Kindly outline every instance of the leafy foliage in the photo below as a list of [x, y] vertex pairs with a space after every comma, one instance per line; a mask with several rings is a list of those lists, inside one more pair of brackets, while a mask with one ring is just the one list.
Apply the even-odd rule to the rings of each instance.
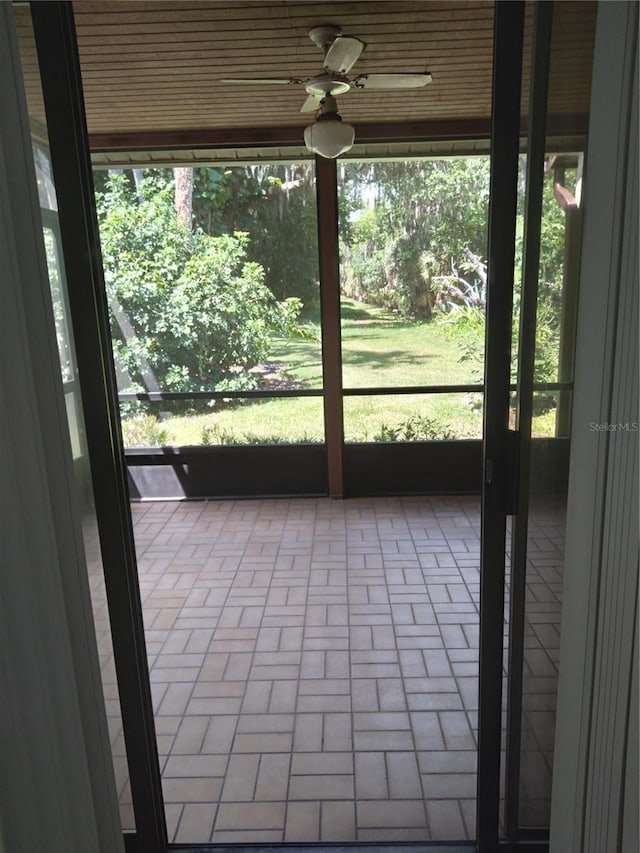
[[454, 432], [439, 420], [428, 416], [413, 415], [396, 425], [390, 426], [383, 423], [378, 434], [374, 435], [373, 440], [377, 442], [397, 442], [441, 440], [451, 440], [457, 437]]
[[[538, 383], [557, 381], [560, 333], [565, 235], [564, 214], [553, 193], [553, 174], [547, 174], [543, 188], [543, 204], [541, 226], [538, 296], [536, 311], [536, 336], [534, 360], [534, 381]], [[460, 298], [457, 303], [449, 306], [450, 312], [439, 319], [449, 330], [451, 338], [457, 341], [462, 351], [461, 361], [474, 365], [474, 374], [478, 381], [482, 379], [484, 356], [485, 321], [484, 304], [474, 304], [473, 299]], [[516, 225], [516, 263], [514, 271], [514, 288], [512, 342], [511, 348], [512, 360], [511, 381], [516, 382], [520, 311], [521, 307], [521, 273], [523, 250], [524, 220], [524, 158], [521, 164], [522, 185], [520, 189], [518, 215]]]
[[302, 437], [297, 437], [293, 443], [290, 438], [275, 434], [260, 435], [250, 432], [237, 433], [220, 427], [216, 424], [206, 424], [202, 427], [201, 438], [201, 445], [206, 446], [216, 445], [235, 446], [258, 445], [287, 445], [292, 443], [301, 444], [315, 443], [315, 440], [304, 433]]
[[461, 351], [460, 362], [469, 364], [472, 369], [473, 378], [477, 382], [481, 382], [483, 378], [484, 350], [485, 336], [485, 312], [479, 308], [471, 306], [462, 306], [454, 308], [449, 314], [442, 315], [439, 321], [447, 330], [449, 335], [458, 345]]
[[[471, 306], [455, 307], [450, 314], [443, 316], [440, 322], [448, 328], [450, 337], [455, 340], [461, 350], [460, 362], [471, 364], [475, 381], [482, 381], [483, 373], [485, 338], [485, 315], [483, 310]], [[536, 344], [534, 360], [534, 383], [552, 382], [557, 380], [559, 333], [559, 319], [557, 314], [547, 302], [539, 300], [537, 308]], [[513, 356], [512, 361], [511, 382], [516, 381], [519, 326], [513, 323], [511, 349]], [[517, 291], [514, 303], [514, 315], [519, 316], [520, 302], [519, 290]]]
[[300, 300], [278, 302], [264, 282], [264, 268], [248, 259], [248, 236], [241, 232], [213, 237], [197, 229], [194, 234], [177, 219], [172, 202], [173, 189], [165, 169], [146, 174], [135, 188], [127, 174], [111, 174], [98, 200], [101, 238], [115, 356], [121, 374], [119, 384], [122, 390], [153, 390], [184, 391], [254, 387], [255, 381], [248, 369], [266, 357], [272, 333], [288, 334], [295, 326], [300, 309]]
[[139, 413], [129, 417], [122, 419], [122, 426], [123, 440], [125, 447], [138, 447], [163, 446], [167, 444], [168, 436], [167, 430], [162, 427], [158, 418], [152, 415], [147, 415]]
[[[341, 168], [343, 207], [348, 211], [341, 224], [342, 286], [347, 295], [395, 310], [405, 317], [431, 318], [441, 293], [458, 276], [458, 269], [473, 271], [468, 258], [480, 259], [486, 255], [489, 166], [487, 157], [364, 164], [347, 164]], [[480, 283], [473, 279], [473, 287], [478, 288]]]
[[246, 256], [262, 266], [265, 274], [265, 283], [278, 299], [293, 297], [300, 298], [305, 315], [313, 317], [317, 313], [319, 296], [316, 204], [313, 167], [303, 164], [273, 164], [238, 166], [231, 168], [196, 168], [194, 176], [194, 216], [196, 224], [207, 233], [213, 235], [245, 231], [252, 235]]
[[[317, 318], [319, 293], [315, 186], [312, 166], [304, 164], [249, 165], [194, 169], [193, 233], [179, 223], [173, 209], [173, 172], [167, 169], [117, 174], [98, 173], [99, 207], [114, 342], [122, 390], [233, 390], [254, 388], [258, 379], [249, 368], [265, 359], [274, 334], [314, 340], [313, 328], [298, 325], [300, 315], [312, 322]], [[338, 191], [342, 295], [388, 311], [392, 321], [416, 327], [415, 319], [444, 322], [477, 382], [482, 379], [484, 355], [487, 221], [489, 185], [488, 157], [370, 163], [346, 162], [339, 165]], [[565, 217], [553, 194], [553, 174], [546, 175], [544, 188], [535, 369], [535, 381], [555, 381], [557, 374], [563, 277]], [[447, 425], [413, 417], [398, 425], [381, 424], [376, 440], [427, 440], [449, 436]], [[266, 443], [248, 431], [240, 440], [229, 434], [208, 436], [203, 432], [203, 443]], [[514, 367], [517, 350], [520, 286], [518, 262], [515, 273], [513, 341]], [[524, 168], [515, 242], [522, 256]]]

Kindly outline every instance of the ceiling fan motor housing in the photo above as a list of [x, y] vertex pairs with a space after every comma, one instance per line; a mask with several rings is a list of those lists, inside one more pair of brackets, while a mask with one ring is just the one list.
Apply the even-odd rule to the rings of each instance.
[[337, 36], [341, 35], [342, 30], [339, 26], [333, 25], [320, 25], [311, 29], [309, 33], [309, 37], [314, 44], [321, 49], [325, 49], [334, 41]]
[[326, 73], [318, 76], [306, 81], [305, 88], [308, 94], [323, 98], [328, 95], [333, 96], [347, 92], [351, 87], [350, 81], [343, 75]]

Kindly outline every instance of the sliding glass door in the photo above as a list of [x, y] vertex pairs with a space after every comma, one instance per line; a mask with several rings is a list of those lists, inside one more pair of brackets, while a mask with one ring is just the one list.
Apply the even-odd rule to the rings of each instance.
[[[566, 69], [558, 45], [567, 28], [571, 28], [589, 66], [593, 43], [584, 18], [594, 10], [569, 4], [537, 3], [520, 7], [514, 3], [499, 13], [512, 18], [507, 30], [523, 32], [521, 57], [513, 43], [497, 47], [498, 60], [502, 55], [503, 92], [494, 104], [501, 120], [500, 130], [494, 126], [494, 163], [489, 255], [495, 261], [489, 266], [483, 488], [480, 745], [480, 803], [484, 795], [490, 816], [479, 820], [479, 843], [495, 845], [499, 838], [513, 842], [548, 839], [552, 776], [570, 439], [571, 407], [581, 232], [581, 205], [589, 91], [581, 92], [581, 125], [569, 136], [553, 111], [566, 86]], [[497, 149], [506, 134], [512, 136], [508, 154]], [[504, 612], [504, 627], [493, 617]]]
[[[528, 143], [521, 159], [522, 188], [518, 208], [518, 221], [522, 223], [522, 251], [517, 260], [514, 315], [517, 323], [517, 350], [513, 355], [510, 417], [518, 436], [518, 455], [513, 472], [515, 511], [512, 521], [506, 582], [509, 602], [503, 831], [510, 840], [545, 838], [549, 829], [564, 562], [564, 544], [569, 466], [574, 355], [577, 311], [586, 135], [560, 146], [554, 132], [554, 105], [567, 83], [559, 44], [564, 29], [574, 25], [577, 39], [581, 39], [585, 62], [590, 66], [592, 42], [581, 29], [580, 11], [564, 4], [541, 4], [530, 17], [532, 56], [528, 75]], [[583, 103], [585, 124], [588, 114], [588, 100]]]
[[[438, 843], [437, 822], [453, 807], [472, 844], [476, 741], [478, 746], [477, 844], [481, 853], [495, 850], [502, 836], [514, 840], [545, 827], [553, 709], [565, 455], [570, 403], [582, 140], [545, 127], [550, 5], [496, 4], [493, 119], [487, 256], [481, 259], [487, 160], [392, 163], [316, 163], [319, 293], [298, 336], [273, 336], [271, 355], [180, 362], [179, 335], [199, 340], [215, 307], [190, 273], [222, 265], [248, 300], [260, 292], [284, 325], [285, 300], [299, 292], [262, 293], [269, 253], [252, 260], [230, 217], [214, 248], [205, 238], [180, 268], [174, 254], [184, 249], [180, 231], [164, 272], [177, 275], [172, 293], [149, 293], [155, 313], [136, 322], [149, 336], [129, 333], [138, 304], [125, 305], [132, 288], [103, 279], [72, 14], [68, 4], [35, 4], [38, 58], [43, 72], [69, 293], [103, 557], [138, 848], [157, 853], [167, 849], [167, 817], [177, 825], [176, 799], [189, 787], [189, 811], [211, 836], [183, 838], [187, 843], [211, 840], [215, 792], [202, 775], [202, 765], [215, 766], [230, 789], [225, 833], [247, 829], [246, 787], [279, 805], [251, 809], [284, 832], [286, 810], [299, 817], [296, 833], [272, 840], [303, 842], [309, 814], [319, 827], [348, 823], [357, 810], [354, 782], [361, 768], [365, 842], [396, 839]], [[315, 442], [326, 494], [349, 497], [365, 482], [369, 495], [388, 469], [403, 469], [404, 481], [388, 478], [381, 490], [439, 491], [433, 474], [460, 467], [455, 492], [482, 491], [479, 681], [477, 623], [477, 555], [460, 557], [449, 543], [446, 506], [433, 530], [411, 504], [401, 525], [356, 506], [356, 517], [340, 521], [332, 501], [311, 521], [296, 504], [292, 538], [273, 546], [274, 515], [259, 517], [259, 548], [247, 545], [246, 532], [219, 518], [203, 519], [188, 553], [178, 553], [194, 504], [178, 512], [169, 530], [144, 553], [152, 574], [173, 569], [155, 582], [146, 633], [118, 415], [134, 429], [155, 405], [160, 413], [143, 422], [158, 436], [172, 417], [194, 417], [201, 446], [190, 455], [162, 441], [154, 462], [142, 457], [139, 468], [166, 465], [181, 486], [190, 482], [217, 438], [240, 434], [248, 440], [227, 449], [253, 454], [253, 439], [279, 435], [262, 417], [235, 432], [208, 412], [179, 412], [180, 406], [215, 402], [220, 415], [233, 412], [238, 400], [271, 398], [278, 382], [297, 382], [270, 368], [283, 363], [303, 372], [308, 388], [279, 387], [280, 398], [309, 397], [324, 408]], [[442, 220], [436, 210], [431, 231], [417, 226], [437, 203], [431, 191], [394, 210], [390, 200], [410, 183], [457, 180], [466, 169], [477, 182], [472, 204], [479, 234], [459, 237], [460, 254], [446, 260], [429, 243]], [[261, 173], [260, 201], [278, 200], [275, 217], [311, 179], [311, 164]], [[122, 202], [106, 196], [126, 189], [136, 213], [144, 201], [146, 177], [132, 174], [102, 187], [102, 203]], [[460, 361], [445, 321], [453, 313], [468, 320], [467, 358]], [[105, 270], [122, 245], [131, 211], [115, 222], [113, 244], [105, 240]], [[224, 339], [259, 337], [261, 318], [251, 314], [247, 326], [228, 326]], [[227, 464], [231, 481], [255, 477], [255, 455], [238, 467], [237, 455]], [[521, 80], [531, 78], [527, 143], [523, 143]], [[347, 553], [348, 534], [360, 536], [376, 526], [375, 554], [365, 544]], [[299, 729], [295, 784], [289, 780], [290, 745]], [[176, 322], [165, 353], [152, 336]], [[477, 512], [463, 519], [469, 540], [477, 540]], [[504, 654], [505, 591], [511, 593], [507, 650]], [[130, 259], [130, 281], [146, 268], [142, 256]], [[441, 326], [433, 323], [437, 299], [449, 304]], [[520, 232], [518, 198], [521, 183], [527, 189]], [[518, 285], [518, 241], [524, 246], [523, 277]], [[285, 419], [287, 428], [300, 430], [300, 411]], [[163, 506], [154, 504], [150, 526], [162, 522]], [[181, 756], [161, 753], [170, 740], [183, 750]], [[53, 279], [56, 246], [47, 232]], [[483, 464], [480, 478], [480, 411], [483, 418]], [[485, 310], [484, 356], [478, 324]], [[202, 310], [180, 315], [190, 299]], [[310, 773], [308, 752], [322, 755]], [[352, 196], [340, 198], [338, 176]], [[535, 64], [522, 66], [532, 44]], [[561, 274], [547, 274], [562, 255]], [[514, 346], [514, 305], [520, 331]], [[120, 372], [112, 369], [112, 339]], [[197, 574], [195, 589], [182, 587]]]

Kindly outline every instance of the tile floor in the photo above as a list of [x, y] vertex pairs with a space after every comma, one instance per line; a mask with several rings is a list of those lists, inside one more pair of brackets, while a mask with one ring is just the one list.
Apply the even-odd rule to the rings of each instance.
[[[365, 498], [340, 502], [321, 499], [136, 503], [132, 508], [169, 837], [171, 841], [224, 843], [461, 840], [473, 838], [475, 817], [479, 560], [479, 502], [477, 497]], [[123, 823], [132, 827], [133, 820], [104, 604], [96, 578], [93, 593]], [[525, 739], [534, 778], [548, 757], [548, 701], [535, 699], [526, 707], [539, 729]], [[542, 677], [550, 687], [549, 658], [544, 648], [550, 624], [542, 609], [528, 644], [535, 649], [538, 671], [527, 668], [527, 675]], [[547, 583], [551, 567], [541, 579], [540, 602], [548, 608]], [[533, 784], [533, 794], [542, 801], [541, 786]], [[549, 552], [541, 531], [540, 552]]]
[[529, 516], [522, 711], [522, 737], [520, 783], [520, 819], [522, 824], [531, 827], [548, 827], [550, 819], [550, 798], [559, 657], [566, 509], [562, 499], [532, 500]]

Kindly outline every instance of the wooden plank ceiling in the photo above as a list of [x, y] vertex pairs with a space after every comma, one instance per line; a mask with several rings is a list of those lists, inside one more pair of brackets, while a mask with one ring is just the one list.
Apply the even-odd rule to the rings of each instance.
[[[299, 111], [306, 94], [300, 85], [232, 85], [219, 82], [226, 77], [312, 77], [321, 71], [322, 52], [307, 37], [314, 25], [332, 23], [367, 42], [367, 47], [351, 73], [431, 71], [433, 83], [421, 90], [350, 92], [338, 98], [341, 115], [355, 125], [436, 122], [486, 122], [490, 116], [494, 3], [487, 0], [437, 0], [381, 2], [321, 2], [261, 0], [234, 2], [74, 0], [74, 7], [89, 133], [94, 147], [106, 146], [118, 136], [167, 139], [167, 134], [211, 133], [224, 132], [227, 144], [235, 131], [273, 133], [278, 128], [303, 128], [314, 118]], [[560, 115], [587, 115], [595, 2], [557, 2], [550, 111]], [[42, 120], [42, 106], [38, 99], [37, 65], [26, 7], [16, 8], [28, 93], [33, 113]], [[530, 34], [526, 34], [526, 52], [530, 50]]]

